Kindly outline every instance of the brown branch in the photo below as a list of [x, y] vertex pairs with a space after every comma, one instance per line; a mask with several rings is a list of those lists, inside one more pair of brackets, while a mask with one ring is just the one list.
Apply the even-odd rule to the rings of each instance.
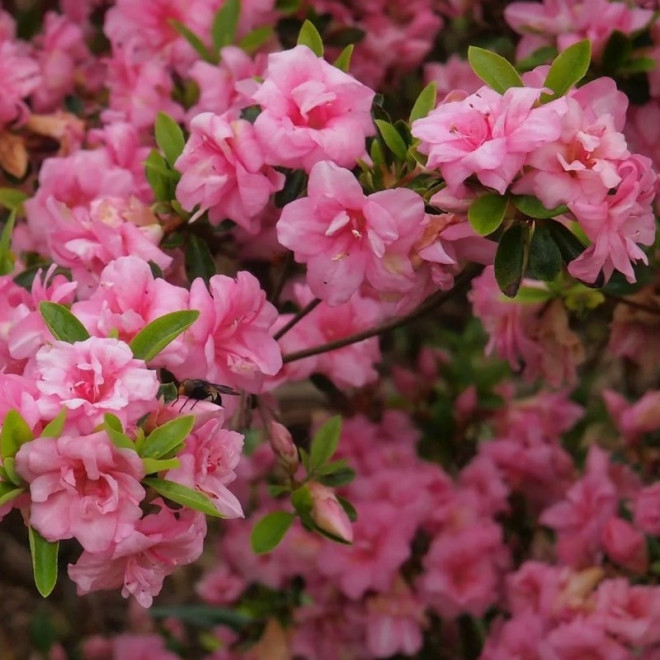
[[282, 356], [284, 364], [319, 354], [332, 351], [388, 332], [408, 324], [436, 309], [452, 298], [458, 293], [467, 287], [471, 280], [481, 272], [483, 266], [472, 264], [464, 269], [456, 278], [454, 287], [447, 291], [440, 291], [433, 294], [413, 312], [405, 316], [392, 319], [377, 326], [316, 347], [301, 350]]
[[274, 334], [274, 339], [278, 340], [283, 336], [321, 303], [321, 299], [315, 298], [305, 307], [290, 319], [283, 327]]
[[619, 303], [624, 304], [632, 308], [652, 314], [656, 315], [660, 315], [660, 307], [653, 306], [613, 294], [603, 292], [606, 298]]

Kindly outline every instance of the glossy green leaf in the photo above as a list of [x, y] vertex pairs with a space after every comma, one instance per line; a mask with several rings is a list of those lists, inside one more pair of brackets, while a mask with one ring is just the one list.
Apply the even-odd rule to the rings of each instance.
[[143, 483], [147, 486], [152, 488], [159, 494], [173, 502], [204, 513], [209, 516], [219, 518], [223, 517], [208, 497], [199, 491], [168, 480], [153, 477], [144, 479]]
[[211, 33], [213, 46], [217, 53], [221, 48], [235, 43], [237, 27], [240, 16], [241, 6], [240, 0], [226, 0], [221, 8], [216, 12], [212, 26]]
[[560, 53], [552, 64], [543, 85], [554, 92], [553, 96], [544, 95], [541, 100], [550, 100], [564, 95], [578, 82], [582, 79], [588, 70], [591, 57], [591, 41], [586, 39], [572, 45]]
[[505, 231], [501, 237], [495, 257], [494, 266], [495, 276], [501, 291], [507, 296], [512, 298], [516, 295], [523, 277], [525, 262], [525, 245], [528, 228], [520, 224], [514, 224]]
[[515, 68], [504, 58], [497, 54], [479, 47], [470, 46], [468, 50], [468, 59], [472, 68], [477, 76], [493, 89], [501, 94], [511, 87], [523, 87], [524, 83]]
[[157, 115], [155, 123], [155, 137], [157, 145], [163, 152], [168, 163], [173, 167], [175, 162], [182, 152], [185, 145], [185, 139], [183, 131], [177, 122], [172, 117], [160, 111]]
[[208, 49], [202, 40], [191, 30], [181, 22], [174, 19], [169, 19], [168, 22], [180, 35], [184, 37], [193, 48], [201, 57], [204, 60], [210, 63], [217, 63], [217, 59]]
[[508, 197], [495, 193], [486, 193], [474, 201], [471, 205], [468, 211], [468, 220], [473, 229], [481, 236], [487, 236], [499, 228], [504, 219], [508, 203]]
[[307, 486], [305, 484], [294, 491], [291, 496], [291, 502], [298, 514], [304, 518], [309, 515], [313, 507], [313, 500], [310, 492]]
[[11, 250], [11, 239], [16, 219], [16, 211], [12, 210], [3, 228], [2, 233], [0, 236], [0, 276], [10, 274], [14, 269], [15, 258]]
[[297, 44], [306, 46], [319, 57], [322, 57], [324, 53], [324, 48], [321, 36], [317, 29], [311, 21], [305, 20], [302, 26], [298, 37]]
[[409, 123], [411, 124], [418, 119], [424, 118], [435, 108], [437, 99], [437, 86], [435, 82], [431, 82], [421, 91], [414, 104], [409, 117]]
[[546, 281], [552, 281], [558, 276], [562, 269], [563, 265], [562, 255], [550, 231], [548, 224], [544, 222], [536, 222], [530, 243], [528, 261], [528, 267], [530, 275], [534, 278]]
[[167, 314], [149, 323], [131, 340], [130, 345], [134, 356], [147, 362], [152, 359], [172, 341], [193, 324], [199, 316], [199, 310], [182, 310]]
[[310, 447], [310, 470], [316, 470], [326, 463], [334, 454], [340, 441], [342, 421], [341, 417], [337, 415], [332, 417], [319, 428], [312, 439]]
[[350, 68], [350, 63], [351, 59], [354, 49], [354, 44], [348, 44], [341, 52], [339, 56], [335, 60], [333, 64], [339, 69], [344, 72], [348, 72]]
[[129, 449], [134, 451], [136, 450], [136, 446], [132, 439], [124, 432], [121, 421], [114, 415], [110, 413], [106, 413], [104, 416], [104, 422], [103, 426], [108, 436], [116, 447], [120, 449]]
[[526, 286], [519, 289], [514, 299], [515, 303], [528, 304], [536, 304], [545, 302], [553, 297], [553, 294], [548, 289]]
[[26, 487], [17, 487], [14, 483], [4, 482], [0, 482], [0, 507], [14, 499], [26, 491]]
[[33, 436], [31, 428], [18, 411], [12, 409], [7, 412], [4, 418], [0, 432], [0, 455], [3, 461], [10, 457], [14, 457], [23, 444], [32, 440]]
[[347, 466], [336, 470], [330, 473], [325, 474], [318, 479], [323, 485], [334, 488], [346, 485], [353, 482], [356, 475], [355, 470]]
[[556, 244], [559, 249], [564, 262], [567, 264], [579, 257], [586, 248], [573, 232], [560, 222], [555, 221], [549, 224], [549, 230]]
[[342, 507], [346, 513], [348, 517], [351, 522], [356, 522], [358, 518], [357, 512], [355, 508], [350, 501], [340, 496], [336, 496], [339, 503]]
[[187, 277], [190, 282], [194, 281], [197, 277], [203, 279], [207, 284], [213, 276], [217, 274], [216, 264], [207, 241], [200, 237], [194, 234], [190, 234], [187, 239], [184, 262]]
[[58, 303], [48, 301], [44, 301], [39, 304], [39, 310], [47, 326], [55, 338], [69, 343], [73, 343], [79, 341], [84, 341], [90, 337], [89, 333], [81, 322], [72, 314], [68, 308]]
[[159, 459], [165, 457], [178, 446], [182, 444], [193, 428], [195, 418], [194, 414], [185, 416], [177, 417], [154, 429], [146, 438], [141, 449], [141, 456], [145, 458], [150, 458]]
[[540, 200], [533, 196], [529, 195], [512, 196], [513, 204], [518, 210], [529, 218], [540, 219], [548, 219], [567, 212], [570, 209], [565, 205], [561, 205], [549, 210], [542, 204]]
[[406, 160], [408, 146], [401, 135], [392, 124], [384, 120], [376, 119], [375, 122], [384, 141], [388, 148], [401, 160]]
[[5, 458], [2, 466], [9, 482], [18, 486], [22, 486], [24, 482], [22, 478], [17, 474], [15, 467], [15, 459], [16, 458], [12, 457]]
[[295, 13], [300, 9], [301, 5], [301, 0], [276, 0], [275, 5], [275, 9], [280, 13], [288, 14]]
[[58, 414], [44, 428], [41, 434], [41, 437], [51, 437], [56, 438], [61, 435], [66, 421], [68, 409], [63, 407]]
[[23, 202], [29, 198], [27, 194], [20, 190], [13, 188], [0, 187], [0, 205], [12, 211], [16, 212], [16, 214], [22, 214], [24, 211], [23, 206]]
[[33, 528], [29, 526], [29, 544], [31, 553], [34, 578], [36, 586], [39, 592], [43, 597], [47, 597], [53, 590], [57, 582], [58, 568], [58, 561], [59, 542], [50, 542], [45, 539]]
[[181, 464], [179, 459], [175, 458], [163, 459], [143, 458], [142, 461], [145, 475], [162, 472], [173, 469], [179, 468]]
[[288, 512], [279, 511], [267, 514], [257, 522], [252, 531], [251, 538], [251, 544], [253, 551], [257, 554], [263, 554], [271, 551], [279, 544], [294, 521], [296, 516]]

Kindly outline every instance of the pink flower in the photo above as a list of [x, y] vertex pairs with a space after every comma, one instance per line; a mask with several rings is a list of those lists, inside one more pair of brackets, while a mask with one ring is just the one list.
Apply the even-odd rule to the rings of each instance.
[[375, 93], [347, 74], [318, 57], [305, 46], [297, 46], [291, 50], [270, 54], [264, 81], [252, 98], [263, 108], [254, 125], [257, 136], [263, 146], [267, 164], [310, 170], [316, 162], [329, 160], [343, 167], [352, 167], [365, 153], [365, 138], [375, 133], [370, 113], [371, 104]]
[[647, 534], [655, 536], [660, 536], [660, 483], [655, 483], [640, 490], [636, 495], [633, 503], [634, 519], [635, 525], [640, 529]]
[[84, 433], [89, 433], [95, 426], [103, 421], [104, 414], [109, 412], [119, 417], [124, 425], [136, 423], [139, 418], [155, 409], [159, 382], [155, 372], [146, 368], [144, 362], [134, 358], [128, 345], [117, 339], [91, 337], [84, 341], [72, 343], [57, 341], [43, 347], [37, 352], [30, 374], [37, 379], [37, 387], [41, 393], [37, 403], [43, 417], [51, 420], [64, 408], [68, 409], [67, 423]]
[[422, 223], [425, 219], [423, 199], [414, 191], [403, 188], [380, 191], [365, 197], [360, 185], [351, 172], [337, 166], [331, 162], [324, 161], [315, 164], [310, 173], [307, 197], [293, 201], [285, 206], [277, 226], [280, 243], [293, 250], [297, 261], [307, 264], [309, 285], [314, 294], [333, 306], [348, 300], [365, 280], [379, 292], [405, 292], [414, 286], [416, 280], [409, 254], [412, 245], [422, 232]]
[[601, 628], [587, 620], [577, 619], [568, 623], [558, 626], [544, 637], [538, 650], [539, 660], [582, 660], [586, 658], [593, 660], [630, 660], [631, 656], [630, 652], [611, 637]]
[[198, 427], [186, 438], [184, 448], [176, 454], [181, 466], [168, 471], [166, 478], [202, 492], [210, 499], [220, 513], [225, 517], [232, 518], [243, 517], [243, 511], [240, 503], [236, 497], [227, 487], [236, 477], [235, 469], [240, 459], [244, 439], [241, 434], [222, 428], [223, 418], [215, 418]]
[[421, 141], [418, 151], [428, 155], [427, 167], [439, 169], [451, 192], [458, 193], [464, 180], [474, 173], [482, 184], [503, 194], [522, 168], [528, 154], [541, 146], [558, 138], [561, 132], [561, 117], [565, 111], [565, 101], [560, 99], [538, 107], [534, 107], [541, 93], [541, 89], [518, 87], [509, 88], [503, 96], [487, 87], [482, 88], [462, 101], [452, 101], [440, 105], [426, 117], [413, 122], [412, 135]]
[[349, 543], [353, 541], [353, 532], [350, 520], [331, 489], [316, 482], [310, 482], [307, 487], [311, 496], [312, 504], [311, 517], [316, 525], [322, 530]]
[[521, 612], [519, 615], [505, 622], [497, 621], [491, 628], [479, 660], [510, 660], [514, 658], [529, 658], [529, 660], [538, 660], [538, 648], [546, 632], [547, 623], [538, 616], [529, 612]]
[[69, 565], [68, 575], [77, 585], [79, 595], [105, 589], [113, 589], [122, 586], [122, 597], [127, 598], [132, 594], [142, 607], [150, 607], [154, 597], [160, 592], [164, 578], [178, 567], [195, 561], [201, 555], [206, 528], [206, 520], [204, 514], [188, 509], [174, 511], [165, 506], [162, 500], [155, 500], [155, 504], [161, 507], [158, 513], [146, 516], [138, 521], [133, 532], [113, 545], [104, 552], [85, 551], [75, 564]]
[[429, 63], [424, 66], [424, 77], [426, 83], [435, 82], [437, 86], [438, 96], [441, 99], [448, 94], [456, 90], [461, 90], [469, 94], [476, 92], [483, 84], [472, 69], [468, 61], [462, 59], [456, 54], [450, 56], [445, 63], [433, 62]]
[[118, 449], [103, 431], [87, 435], [63, 435], [59, 438], [41, 437], [22, 445], [16, 456], [16, 471], [29, 484], [31, 497], [30, 523], [46, 540], [55, 541], [75, 537], [85, 549], [91, 552], [105, 551], [112, 543], [132, 537], [136, 523], [142, 513], [139, 505], [146, 494], [139, 481], [144, 475], [142, 462], [136, 452], [129, 449]]
[[205, 573], [199, 582], [195, 585], [195, 591], [205, 602], [216, 605], [225, 605], [233, 603], [238, 600], [241, 594], [247, 586], [246, 580], [235, 573], [228, 567], [223, 564], [214, 566], [210, 571]]
[[612, 561], [628, 570], [638, 574], [646, 573], [649, 563], [645, 535], [624, 519], [613, 516], [605, 525], [602, 534], [602, 540], [603, 548]]
[[232, 220], [249, 231], [256, 232], [258, 228], [258, 217], [267, 206], [271, 195], [283, 187], [285, 180], [284, 176], [264, 164], [263, 151], [252, 124], [245, 120], [219, 116], [209, 112], [195, 116], [190, 125], [191, 134], [182, 154], [174, 165], [183, 174], [176, 188], [176, 196], [186, 210], [191, 211], [199, 204], [195, 217], [208, 210], [210, 222], [217, 225], [225, 218]]
[[39, 66], [35, 60], [29, 56], [27, 51], [19, 41], [0, 41], [0, 82], [3, 91], [0, 101], [0, 126], [14, 122], [22, 123], [29, 113], [29, 109], [25, 102], [27, 97], [42, 84], [42, 80]]
[[278, 344], [270, 335], [270, 329], [277, 317], [277, 312], [274, 306], [267, 302], [265, 294], [254, 275], [241, 270], [234, 279], [221, 275], [212, 276], [207, 287], [203, 280], [197, 278], [191, 285], [189, 307], [200, 311], [200, 317], [186, 333], [185, 338], [190, 350], [190, 358], [186, 363], [177, 368], [175, 374], [179, 378], [200, 378], [254, 392], [259, 391], [264, 377], [276, 374], [282, 366], [281, 353]]

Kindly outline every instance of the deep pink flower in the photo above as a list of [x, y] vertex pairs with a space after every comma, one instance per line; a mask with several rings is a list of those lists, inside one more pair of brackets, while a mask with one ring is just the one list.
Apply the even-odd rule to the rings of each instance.
[[621, 518], [614, 516], [605, 524], [602, 534], [602, 540], [603, 548], [612, 561], [632, 572], [643, 575], [648, 569], [649, 564], [646, 538], [643, 533], [629, 522]]
[[318, 57], [307, 46], [297, 46], [291, 50], [270, 54], [264, 81], [252, 98], [263, 109], [253, 125], [264, 150], [267, 164], [310, 170], [315, 163], [325, 159], [344, 167], [352, 167], [365, 153], [365, 138], [375, 133], [370, 113], [374, 92], [347, 74]]
[[41, 437], [22, 445], [16, 456], [16, 471], [29, 484], [31, 500], [30, 511], [30, 524], [50, 542], [75, 537], [85, 549], [91, 552], [107, 551], [111, 544], [133, 536], [135, 524], [142, 514], [139, 504], [146, 494], [139, 481], [144, 475], [142, 462], [137, 453], [129, 449], [118, 449], [104, 431], [87, 435], [63, 435], [59, 438]]
[[416, 280], [409, 254], [412, 245], [421, 235], [425, 217], [423, 200], [416, 192], [403, 188], [389, 189], [365, 196], [360, 185], [351, 172], [327, 161], [316, 163], [311, 172], [308, 185], [308, 196], [285, 205], [277, 227], [280, 243], [293, 250], [297, 261], [308, 265], [308, 284], [314, 294], [333, 306], [348, 300], [365, 279], [376, 291], [402, 293], [414, 287]]
[[285, 177], [264, 163], [263, 150], [252, 125], [248, 121], [206, 112], [198, 115], [192, 121], [190, 127], [191, 133], [183, 152], [176, 162], [174, 167], [183, 174], [176, 188], [176, 195], [185, 210], [191, 211], [198, 206], [197, 216], [208, 210], [210, 222], [217, 225], [226, 217], [252, 232], [258, 231], [258, 217], [267, 206], [271, 195], [283, 187]]

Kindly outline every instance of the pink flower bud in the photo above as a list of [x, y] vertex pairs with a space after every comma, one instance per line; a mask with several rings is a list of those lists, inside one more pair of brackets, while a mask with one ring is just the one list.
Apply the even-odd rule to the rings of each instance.
[[270, 441], [273, 449], [278, 459], [289, 471], [294, 472], [297, 467], [299, 462], [298, 451], [287, 428], [278, 422], [271, 420], [268, 427]]
[[320, 529], [349, 543], [353, 541], [353, 531], [350, 520], [331, 489], [313, 481], [307, 486], [312, 497], [313, 505], [311, 516], [314, 522]]

